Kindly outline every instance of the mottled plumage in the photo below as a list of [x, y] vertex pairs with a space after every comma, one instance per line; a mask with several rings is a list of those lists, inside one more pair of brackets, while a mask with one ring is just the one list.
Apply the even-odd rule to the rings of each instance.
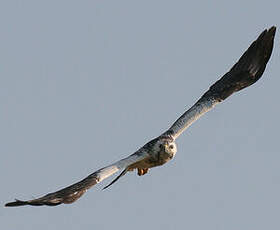
[[55, 206], [63, 203], [67, 204], [75, 201], [79, 198], [91, 187], [117, 172], [123, 170], [121, 174], [114, 180], [110, 184], [105, 187], [106, 188], [115, 182], [129, 171], [138, 170], [138, 175], [143, 175], [147, 173], [149, 168], [155, 167], [164, 164], [170, 160], [175, 156], [177, 149], [175, 142], [176, 138], [195, 121], [201, 116], [212, 108], [217, 104], [224, 100], [232, 94], [255, 83], [262, 75], [272, 52], [274, 39], [276, 28], [272, 27], [268, 30], [263, 31], [259, 37], [251, 45], [229, 72], [225, 74], [222, 78], [212, 85], [206, 93], [187, 111], [164, 133], [146, 144], [133, 154], [128, 157], [108, 166], [98, 170], [82, 180], [56, 192], [50, 193], [40, 198], [26, 201], [17, 200], [14, 202], [8, 203], [4, 206], [13, 206], [32, 205], [36, 206], [43, 205]]

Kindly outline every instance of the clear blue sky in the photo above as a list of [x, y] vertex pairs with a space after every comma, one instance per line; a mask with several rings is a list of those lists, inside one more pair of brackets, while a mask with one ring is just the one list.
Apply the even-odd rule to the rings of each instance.
[[1, 192], [0, 229], [40, 230], [55, 229], [65, 230], [88, 229], [141, 229], [245, 230], [279, 229], [280, 194], [279, 115], [279, 34], [277, 30], [273, 54], [262, 79], [251, 87], [234, 95], [192, 125], [178, 140], [178, 152], [174, 160], [142, 177], [138, 177], [135, 172], [128, 174], [106, 191], [101, 190], [110, 180], [94, 187], [74, 204], [54, 207], [35, 207], [3, 208], [5, 203], [15, 198], [28, 199], [54, 191], [81, 179], [97, 169], [132, 153], [152, 138], [160, 134], [203, 94], [206, 89], [229, 69], [257, 36], [265, 29], [280, 22], [279, 1], [134, 1], [113, 0], [91, 1], [0, 1], [0, 89], [1, 157], [0, 170]]

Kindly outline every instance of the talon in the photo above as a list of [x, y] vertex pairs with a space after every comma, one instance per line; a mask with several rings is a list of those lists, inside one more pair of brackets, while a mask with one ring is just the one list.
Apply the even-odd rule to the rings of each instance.
[[149, 169], [150, 168], [143, 168], [145, 169], [138, 168], [138, 175], [141, 176], [147, 173]]
[[138, 169], [138, 174], [139, 176], [143, 175], [143, 169], [139, 168]]
[[149, 168], [145, 168], [144, 170], [143, 168], [143, 174], [142, 175], [146, 174], [148, 172]]

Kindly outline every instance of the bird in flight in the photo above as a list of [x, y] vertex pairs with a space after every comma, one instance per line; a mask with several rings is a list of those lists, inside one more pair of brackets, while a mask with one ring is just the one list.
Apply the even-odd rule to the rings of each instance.
[[28, 200], [24, 201], [16, 199], [14, 202], [6, 203], [5, 206], [9, 207], [26, 205], [39, 206], [43, 205], [54, 206], [64, 203], [69, 204], [74, 202], [78, 199], [91, 187], [123, 169], [120, 175], [103, 189], [107, 188], [128, 172], [137, 169], [139, 177], [146, 174], [150, 168], [163, 165], [174, 157], [177, 150], [175, 141], [182, 133], [186, 129], [201, 116], [213, 108], [232, 94], [253, 84], [260, 79], [271, 56], [276, 29], [273, 25], [269, 30], [264, 30], [241, 57], [235, 65], [220, 79], [211, 86], [194, 105], [181, 116], [175, 122], [169, 129], [158, 137], [152, 140], [131, 155], [108, 166], [100, 169], [80, 181], [58, 191], [46, 195], [36, 199]]

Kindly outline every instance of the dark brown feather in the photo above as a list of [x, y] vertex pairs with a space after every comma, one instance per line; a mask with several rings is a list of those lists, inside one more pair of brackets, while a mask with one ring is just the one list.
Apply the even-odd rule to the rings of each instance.
[[265, 69], [267, 63], [270, 57], [272, 52], [276, 27], [273, 26], [268, 30], [263, 31], [259, 36], [256, 41], [254, 41], [244, 54], [241, 57], [237, 63], [233, 66], [229, 72], [225, 74], [222, 78], [213, 84], [208, 91], [204, 94], [200, 100], [204, 100], [205, 98], [212, 97], [217, 100], [221, 101], [224, 100], [232, 94], [255, 83], [262, 75]]
[[[233, 66], [229, 72], [225, 74], [222, 78], [212, 85], [206, 93], [201, 97], [197, 103], [200, 103], [204, 101], [213, 101], [217, 102], [225, 99], [235, 92], [254, 84], [262, 75], [272, 52], [276, 27], [271, 27], [268, 31], [266, 30], [259, 36], [257, 40], [253, 42], [246, 52], [242, 56], [237, 63]], [[67, 204], [72, 203], [78, 199], [91, 187], [100, 181], [100, 173], [102, 169], [100, 169], [79, 182], [53, 193], [50, 193], [40, 198], [26, 201], [16, 200], [16, 201], [5, 204], [5, 206], [10, 207], [29, 205], [38, 206], [42, 205], [55, 206], [63, 203]], [[167, 132], [160, 137], [171, 138], [173, 142], [174, 129], [177, 131], [177, 136], [188, 126], [181, 128], [185, 123], [184, 116], [190, 111], [188, 111], [180, 117]], [[157, 139], [154, 139], [143, 147], [148, 152], [153, 146]], [[115, 182], [128, 171], [125, 169], [118, 177], [109, 184], [106, 188]], [[143, 152], [136, 153], [131, 155], [130, 157], [134, 157], [138, 154], [143, 155]], [[141, 175], [143, 175], [146, 169], [141, 169]], [[211, 104], [207, 111], [212, 108], [215, 104]], [[198, 111], [196, 115], [197, 117], [201, 116]], [[138, 160], [144, 160], [139, 156]], [[137, 163], [136, 161], [130, 164]], [[126, 167], [131, 166], [132, 165], [128, 165]]]
[[20, 200], [16, 199], [16, 201], [5, 204], [6, 207], [11, 207], [28, 205], [37, 206], [46, 205], [51, 206], [55, 206], [63, 203], [68, 204], [72, 203], [81, 197], [89, 188], [98, 183], [98, 179], [97, 174], [100, 171], [97, 171], [84, 179], [78, 182], [60, 190], [56, 192], [50, 193], [42, 197], [36, 199], [25, 201]]

